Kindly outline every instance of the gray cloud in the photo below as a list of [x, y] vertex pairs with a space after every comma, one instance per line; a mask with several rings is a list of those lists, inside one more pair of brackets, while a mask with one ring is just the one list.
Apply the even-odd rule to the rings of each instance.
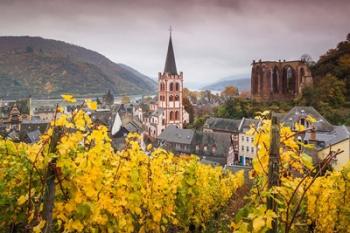
[[136, 0], [132, 1], [118, 0], [0, 0], [0, 35], [31, 35], [67, 41], [99, 52], [114, 61], [127, 64], [150, 76], [156, 76], [163, 68], [168, 39], [168, 26], [173, 25], [174, 29], [173, 38], [178, 68], [183, 71], [187, 81], [207, 83], [229, 75], [244, 73], [249, 73], [251, 60], [256, 59], [297, 59], [306, 52], [316, 59], [328, 49], [333, 47], [350, 32], [348, 17], [350, 10], [350, 1], [302, 0], [291, 1], [271, 0], [182, 0], [173, 1], [167, 0]]

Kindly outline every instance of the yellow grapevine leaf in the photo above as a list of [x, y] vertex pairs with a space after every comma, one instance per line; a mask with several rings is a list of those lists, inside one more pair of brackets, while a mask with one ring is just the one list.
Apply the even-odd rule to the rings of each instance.
[[86, 99], [85, 102], [88, 108], [92, 110], [96, 110], [97, 108], [97, 102], [93, 101], [89, 99]]
[[19, 197], [17, 201], [18, 205], [22, 205], [27, 201], [27, 197], [24, 195], [23, 195]]
[[146, 150], [150, 151], [152, 148], [152, 144], [148, 144]]
[[40, 233], [43, 228], [44, 228], [46, 220], [45, 222], [45, 220], [41, 220], [38, 225], [33, 228], [33, 232], [36, 233]]
[[61, 97], [62, 97], [64, 101], [71, 103], [75, 103], [76, 101], [76, 99], [71, 95], [61, 95]]
[[264, 216], [261, 216], [253, 220], [253, 232], [259, 232], [265, 225], [265, 221], [263, 217]]

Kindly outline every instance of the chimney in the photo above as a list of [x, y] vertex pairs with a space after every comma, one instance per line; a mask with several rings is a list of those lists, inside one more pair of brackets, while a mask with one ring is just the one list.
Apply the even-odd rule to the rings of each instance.
[[313, 128], [311, 130], [310, 140], [315, 141], [316, 141], [316, 129], [313, 125]]

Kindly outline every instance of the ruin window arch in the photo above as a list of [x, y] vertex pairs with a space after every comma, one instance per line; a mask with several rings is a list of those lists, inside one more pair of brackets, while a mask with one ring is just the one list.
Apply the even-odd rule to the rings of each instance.
[[172, 91], [174, 90], [174, 83], [170, 83], [170, 85], [169, 90]]
[[290, 67], [288, 67], [287, 70], [287, 86], [288, 92], [293, 93], [294, 95], [295, 91], [296, 80], [295, 73], [292, 71], [294, 70]]
[[305, 75], [305, 71], [303, 67], [300, 69], [300, 76], [299, 74], [300, 79], [299, 77], [299, 83], [302, 83], [303, 82], [303, 78]]
[[258, 71], [259, 81], [259, 92], [262, 93], [263, 93], [264, 83], [264, 70], [260, 67]]
[[179, 91], [180, 90], [180, 86], [178, 82], [176, 82], [175, 89], [177, 91]]
[[257, 94], [258, 92], [258, 88], [259, 82], [258, 78], [258, 74], [257, 70], [259, 69], [253, 67], [252, 70], [252, 79], [253, 83], [252, 84], [253, 94]]
[[296, 93], [295, 88], [296, 90], [296, 78], [295, 73], [292, 67], [290, 66], [286, 66], [288, 67], [284, 67], [283, 72], [283, 76], [282, 85], [283, 93], [295, 94]]
[[169, 101], [173, 101], [173, 95], [170, 95], [169, 97]]
[[170, 111], [170, 120], [174, 120], [174, 112], [172, 111]]
[[276, 66], [273, 68], [272, 75], [272, 89], [273, 93], [278, 93], [279, 91], [279, 74], [278, 69]]

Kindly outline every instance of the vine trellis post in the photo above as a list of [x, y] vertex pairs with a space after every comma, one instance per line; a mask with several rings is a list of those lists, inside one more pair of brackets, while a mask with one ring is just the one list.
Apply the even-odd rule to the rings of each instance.
[[[56, 167], [56, 158], [53, 158], [48, 164], [46, 178], [46, 184], [45, 191], [43, 199], [43, 218], [46, 222], [45, 221], [45, 226], [42, 232], [47, 233], [52, 232], [52, 223], [53, 219], [52, 217], [54, 205], [55, 195], [55, 189]], [[62, 135], [62, 128], [58, 127], [54, 127], [53, 132], [49, 146], [49, 153], [55, 153], [59, 141]]]
[[[280, 130], [279, 121], [277, 117], [277, 116], [272, 113], [271, 128], [271, 140], [269, 158], [268, 184], [268, 186], [269, 190], [273, 189], [274, 186], [279, 186], [280, 184], [279, 170], [280, 156], [279, 152], [280, 144]], [[267, 209], [269, 209], [277, 213], [277, 209], [276, 194], [273, 193], [267, 200]], [[272, 229], [269, 231], [272, 233], [277, 233], [278, 231], [278, 224], [277, 219], [274, 219], [272, 223]]]

